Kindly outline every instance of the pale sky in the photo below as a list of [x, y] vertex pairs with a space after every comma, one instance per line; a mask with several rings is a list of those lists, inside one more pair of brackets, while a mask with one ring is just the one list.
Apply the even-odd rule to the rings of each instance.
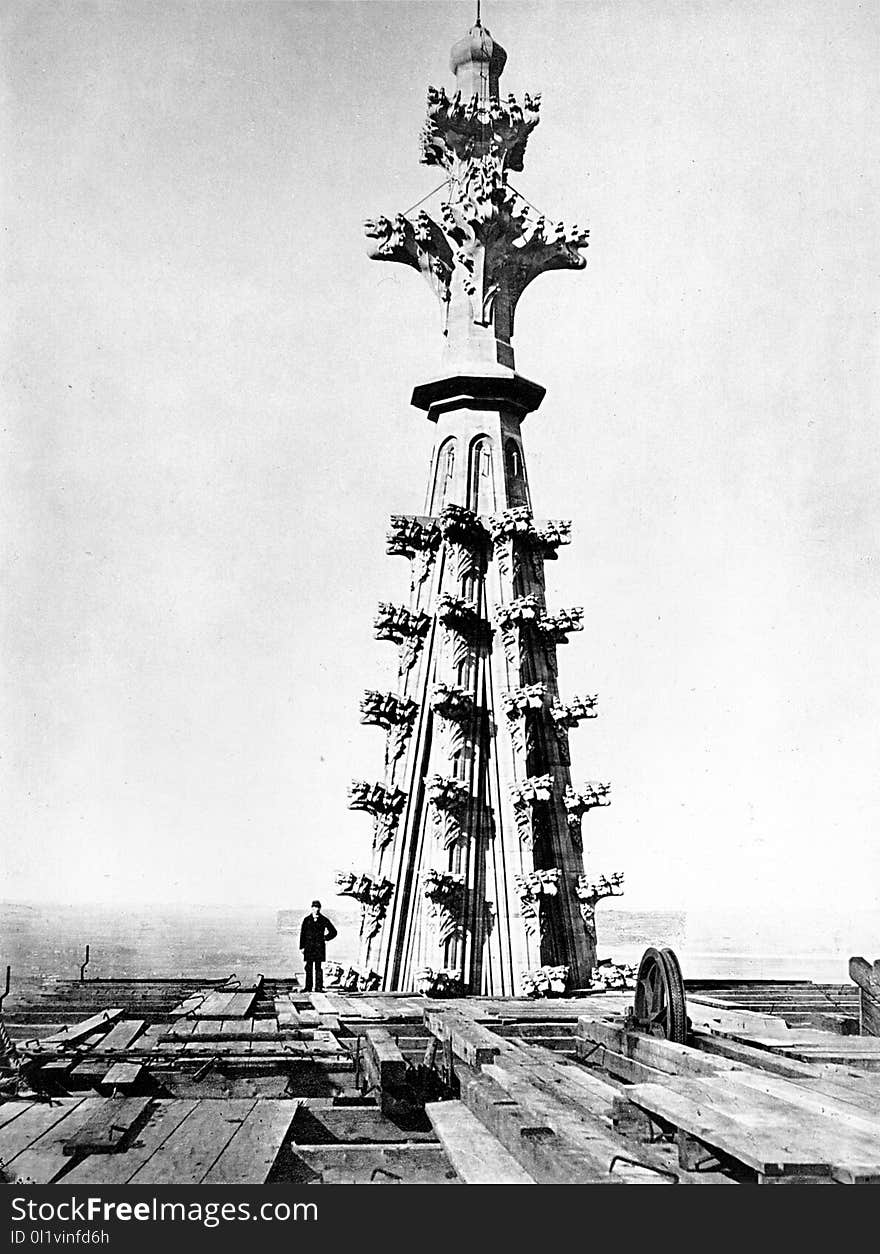
[[[412, 387], [437, 373], [441, 346], [435, 301], [415, 272], [367, 260], [361, 219], [407, 209], [440, 181], [417, 160], [426, 85], [449, 83], [448, 50], [474, 20], [472, 3], [18, 2], [3, 11], [3, 385], [2, 832], [5, 899], [299, 904], [315, 893], [332, 902], [332, 870], [369, 866], [370, 819], [346, 809], [348, 780], [380, 777], [383, 735], [357, 721], [362, 689], [394, 687], [396, 651], [371, 635], [376, 602], [406, 597], [406, 562], [383, 551], [388, 514], [421, 511], [433, 429], [408, 403]], [[599, 692], [600, 718], [572, 734], [574, 778], [612, 781], [613, 805], [584, 820], [588, 870], [626, 872], [629, 907], [846, 905], [880, 909], [880, 436], [878, 432], [878, 176], [880, 9], [846, 0], [484, 2], [483, 19], [509, 53], [504, 91], [543, 91], [543, 115], [515, 185], [549, 216], [591, 228], [587, 272], [544, 275], [520, 302], [515, 341], [519, 370], [548, 387], [544, 406], [523, 425], [536, 516], [572, 519], [573, 542], [548, 569], [548, 602], [586, 607], [586, 630], [559, 653], [562, 696]]]

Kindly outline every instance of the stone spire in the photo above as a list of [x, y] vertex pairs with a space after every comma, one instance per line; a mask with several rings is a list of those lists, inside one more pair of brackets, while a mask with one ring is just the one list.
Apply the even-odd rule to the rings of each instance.
[[446, 180], [438, 212], [382, 217], [365, 224], [373, 258], [406, 264], [423, 275], [439, 299], [444, 345], [441, 375], [415, 388], [413, 401], [437, 427], [424, 514], [392, 517], [387, 550], [411, 564], [409, 604], [379, 604], [374, 632], [399, 650], [397, 691], [365, 691], [361, 721], [385, 730], [384, 776], [377, 782], [355, 781], [349, 805], [373, 816], [373, 844], [370, 871], [339, 873], [338, 890], [362, 902], [363, 920], [360, 986], [511, 994], [536, 987], [588, 985], [596, 956], [595, 907], [600, 899], [620, 893], [622, 876], [587, 876], [583, 865], [582, 819], [590, 810], [609, 804], [607, 783], [572, 785], [568, 733], [597, 714], [596, 696], [561, 697], [557, 682], [557, 648], [583, 626], [583, 609], [552, 609], [546, 604], [544, 567], [570, 539], [569, 523], [533, 518], [521, 429], [523, 418], [539, 406], [545, 390], [515, 372], [512, 339], [516, 303], [530, 281], [546, 269], [583, 269], [587, 232], [548, 224], [512, 188], [509, 174], [522, 169], [528, 136], [538, 123], [540, 97], [501, 100], [499, 83], [507, 55], [479, 23], [451, 50], [455, 93], [430, 87], [421, 161], [444, 170]]

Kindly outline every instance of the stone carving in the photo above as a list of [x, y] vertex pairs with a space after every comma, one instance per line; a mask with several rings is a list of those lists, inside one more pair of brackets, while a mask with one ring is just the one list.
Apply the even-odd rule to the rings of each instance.
[[401, 555], [408, 558], [412, 565], [412, 582], [414, 587], [423, 583], [428, 575], [434, 560], [440, 539], [440, 535], [434, 520], [411, 516], [392, 515], [390, 521], [391, 525], [387, 533], [387, 551], [389, 555]]
[[337, 981], [337, 985], [343, 992], [370, 992], [378, 990], [381, 986], [381, 978], [377, 973], [372, 971], [362, 972], [353, 967], [349, 967], [347, 971], [340, 975]]
[[367, 811], [372, 814], [374, 819], [374, 843], [377, 849], [383, 849], [391, 839], [406, 800], [406, 794], [395, 787], [390, 788], [381, 783], [371, 783], [364, 781], [353, 781], [349, 788], [349, 809]]
[[411, 558], [420, 552], [427, 550], [432, 551], [436, 550], [440, 537], [436, 524], [433, 519], [414, 516], [392, 515], [390, 519], [390, 525], [387, 535], [387, 551], [389, 555], [400, 555]]
[[558, 895], [561, 875], [559, 868], [532, 870], [525, 874], [515, 874], [514, 879], [518, 896], [520, 900], [525, 929], [530, 934], [534, 933], [536, 926], [539, 922], [538, 906], [541, 896], [552, 897]]
[[472, 602], [448, 593], [439, 593], [436, 602], [436, 611], [438, 620], [446, 627], [459, 632], [470, 638], [476, 637], [479, 633], [484, 621], [480, 618], [477, 608]]
[[521, 990], [523, 995], [536, 997], [543, 996], [560, 995], [566, 993], [570, 980], [570, 966], [544, 966], [534, 971], [523, 972], [521, 976]]
[[423, 894], [429, 903], [431, 914], [437, 924], [440, 944], [443, 944], [461, 933], [465, 891], [464, 893], [465, 878], [463, 874], [428, 869], [422, 873]]
[[537, 597], [533, 595], [527, 595], [513, 600], [504, 605], [499, 606], [495, 613], [494, 620], [499, 629], [505, 630], [515, 626], [526, 624], [536, 625], [540, 623], [544, 614], [544, 609]]
[[578, 792], [569, 786], [565, 790], [563, 797], [571, 839], [577, 849], [582, 849], [582, 841], [581, 822], [583, 814], [592, 808], [610, 805], [610, 783], [586, 782], [583, 792]]
[[378, 640], [389, 640], [399, 645], [401, 671], [404, 675], [410, 670], [423, 644], [425, 636], [430, 626], [431, 619], [421, 611], [413, 613], [407, 608], [380, 602], [374, 622], [374, 632]]
[[526, 92], [521, 109], [513, 95], [508, 95], [506, 105], [494, 96], [483, 106], [476, 96], [462, 103], [460, 91], [450, 99], [443, 88], [428, 87], [427, 119], [420, 137], [422, 164], [448, 167], [454, 162], [466, 161], [473, 155], [488, 151], [499, 157], [503, 155], [508, 169], [521, 172], [528, 135], [538, 123], [541, 98], [540, 92], [532, 96]]
[[486, 520], [501, 575], [515, 579], [527, 562], [526, 572], [534, 583], [543, 588], [544, 582], [543, 563], [547, 560], [556, 560], [558, 545], [570, 543], [571, 536], [570, 523], [561, 521], [534, 522], [530, 508], [518, 505]]
[[335, 876], [337, 894], [350, 896], [361, 903], [362, 909], [361, 935], [367, 940], [372, 939], [379, 931], [394, 889], [394, 882], [384, 879], [377, 883], [365, 874], [357, 875], [353, 872], [337, 872]]
[[426, 781], [428, 798], [436, 834], [446, 849], [466, 837], [463, 820], [471, 800], [469, 788], [459, 780], [435, 774]]
[[[461, 87], [470, 92], [475, 80], [468, 79], [450, 99], [442, 89], [428, 89], [427, 119], [420, 138], [422, 162], [442, 167], [447, 173], [447, 198], [434, 218], [422, 207], [411, 219], [404, 215], [367, 220], [365, 227], [373, 259], [404, 263], [421, 273], [438, 298], [445, 313], [444, 332], [453, 344], [459, 336], [468, 345], [484, 348], [491, 359], [513, 369], [512, 339], [516, 305], [524, 289], [540, 274], [551, 269], [583, 269], [587, 263], [579, 251], [588, 245], [588, 231], [558, 223], [553, 228], [508, 182], [509, 171], [521, 169], [528, 135], [538, 122], [540, 96], [525, 96], [521, 105], [510, 95], [504, 104], [497, 95], [497, 76], [488, 84], [491, 96], [462, 99]], [[480, 27], [480, 37], [490, 38]]]
[[583, 630], [584, 610], [580, 607], [574, 607], [567, 610], [559, 610], [552, 614], [545, 614], [541, 620], [540, 628], [543, 634], [554, 644], [567, 643], [569, 633]]
[[386, 768], [391, 768], [404, 751], [407, 740], [411, 734], [414, 721], [419, 705], [410, 699], [391, 693], [382, 693], [372, 690], [366, 690], [361, 701], [361, 723], [381, 726], [387, 730], [386, 755]]
[[513, 744], [519, 754], [530, 754], [534, 747], [534, 718], [544, 707], [547, 697], [547, 692], [544, 684], [538, 683], [500, 693], [501, 705], [508, 719]]
[[577, 726], [581, 720], [597, 717], [597, 708], [598, 696], [575, 697], [568, 703], [561, 702], [558, 698], [553, 701], [550, 712], [557, 738], [561, 757], [566, 764], [570, 763], [570, 755], [568, 739], [568, 731]]
[[462, 996], [465, 992], [461, 977], [458, 973], [446, 970], [440, 970], [436, 971], [430, 967], [425, 967], [415, 973], [415, 990], [423, 996], [444, 998]]
[[400, 725], [411, 725], [418, 709], [417, 702], [393, 693], [383, 693], [373, 690], [366, 690], [360, 704], [362, 724], [378, 725], [386, 729]]
[[580, 875], [573, 891], [579, 903], [580, 912], [591, 944], [595, 948], [596, 940], [595, 908], [599, 901], [605, 898], [623, 895], [623, 873], [617, 872], [608, 877], [601, 876], [595, 881], [591, 881], [587, 875]]
[[445, 719], [460, 722], [472, 719], [475, 709], [473, 698], [470, 693], [459, 687], [442, 683], [436, 683], [431, 691], [430, 700], [431, 708]]
[[405, 607], [397, 606], [387, 603], [380, 603], [374, 622], [374, 631], [377, 639], [394, 641], [398, 645], [413, 637], [424, 637], [430, 624], [428, 616], [421, 612], [413, 613]]
[[520, 839], [527, 848], [532, 848], [535, 839], [534, 824], [534, 802], [542, 802], [551, 800], [553, 785], [553, 777], [548, 774], [541, 776], [528, 778], [522, 782], [511, 786], [510, 791], [513, 801], [515, 819]]
[[471, 511], [456, 505], [448, 505], [441, 511], [438, 521], [438, 526], [447, 546], [450, 571], [453, 579], [462, 587], [467, 583], [474, 584], [484, 574], [486, 558], [487, 534], [479, 518]]

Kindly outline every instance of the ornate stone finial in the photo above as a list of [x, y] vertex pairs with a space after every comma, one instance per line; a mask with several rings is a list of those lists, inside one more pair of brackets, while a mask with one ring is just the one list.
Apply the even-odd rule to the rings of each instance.
[[540, 94], [525, 95], [521, 105], [511, 94], [502, 102], [498, 85], [507, 55], [479, 22], [453, 47], [451, 61], [457, 89], [451, 98], [443, 88], [428, 88], [426, 121], [421, 134], [421, 158], [424, 164], [442, 167], [448, 175], [446, 197], [433, 217], [423, 208], [412, 218], [400, 214], [366, 221], [371, 258], [403, 263], [421, 272], [441, 302], [447, 364], [457, 368], [514, 371], [512, 342], [516, 302], [536, 275], [552, 269], [583, 269], [586, 263], [580, 251], [588, 245], [588, 232], [558, 223], [552, 229], [509, 183], [509, 171], [522, 171], [527, 139], [539, 120]]

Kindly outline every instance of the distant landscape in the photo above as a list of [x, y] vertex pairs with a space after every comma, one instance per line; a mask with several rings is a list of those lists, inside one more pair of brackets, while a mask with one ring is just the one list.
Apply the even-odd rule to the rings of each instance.
[[[13, 966], [13, 982], [48, 976], [76, 977], [88, 943], [91, 950], [90, 977], [201, 975], [216, 978], [238, 973], [284, 976], [301, 969], [296, 933], [278, 929], [278, 911], [267, 907], [55, 905], [42, 903], [0, 903], [0, 963]], [[877, 912], [783, 911], [760, 917], [741, 911], [634, 911], [599, 908], [599, 957], [635, 963], [647, 945], [671, 945], [679, 954], [686, 977], [802, 978], [846, 982], [848, 958], [858, 952], [869, 958], [880, 957], [880, 916]], [[347, 900], [324, 905], [340, 936], [330, 947], [329, 957], [343, 964], [357, 963], [359, 911]], [[309, 911], [307, 904], [289, 907], [298, 919]]]

